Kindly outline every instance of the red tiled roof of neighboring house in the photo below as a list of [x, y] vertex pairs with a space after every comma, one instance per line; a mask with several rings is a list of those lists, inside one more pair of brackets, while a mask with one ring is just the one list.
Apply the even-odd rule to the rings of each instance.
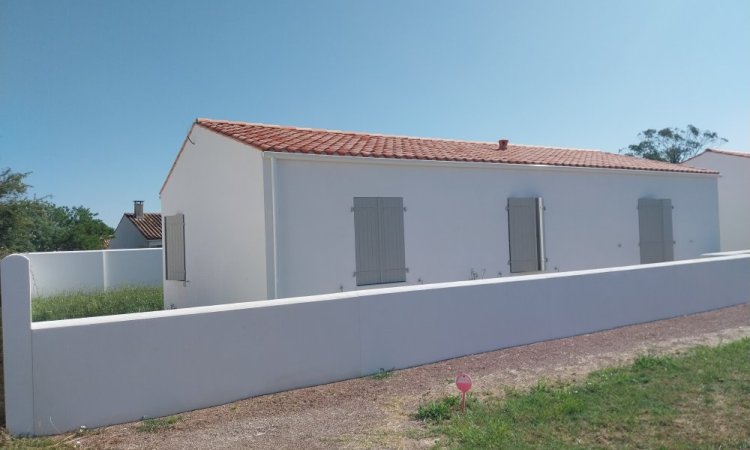
[[339, 131], [206, 119], [197, 119], [196, 124], [264, 151], [379, 158], [498, 163], [637, 170], [691, 173], [716, 174], [716, 171], [644, 159], [601, 151], [513, 144], [509, 143], [506, 150], [499, 150], [498, 143], [410, 137]]
[[135, 214], [131, 213], [125, 213], [124, 216], [128, 218], [134, 225], [139, 232], [148, 240], [158, 240], [162, 239], [162, 217], [160, 213], [144, 213], [142, 218], [136, 218]]

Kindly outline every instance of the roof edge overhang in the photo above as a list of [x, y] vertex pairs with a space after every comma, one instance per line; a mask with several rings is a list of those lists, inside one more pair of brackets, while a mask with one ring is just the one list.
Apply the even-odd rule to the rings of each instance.
[[162, 194], [183, 152], [188, 141], [190, 141], [190, 137], [192, 133], [195, 126], [200, 124], [198, 123], [198, 119], [194, 120], [189, 129], [177, 155], [174, 160], [166, 177], [159, 192], [159, 197]]
[[[291, 160], [357, 164], [397, 165], [485, 169], [528, 170], [560, 171], [567, 172], [575, 171], [579, 172], [592, 173], [596, 172], [601, 173], [626, 175], [631, 174], [666, 176], [687, 176], [710, 177], [718, 178], [720, 172], [714, 171], [705, 171], [701, 172], [633, 169], [579, 166], [551, 165], [515, 163], [479, 162], [463, 161], [431, 160], [396, 158], [385, 158], [356, 156], [311, 154], [306, 153], [276, 152], [271, 150], [262, 152], [264, 158], [273, 158]], [[250, 144], [242, 142], [246, 145], [257, 150], [262, 151]]]

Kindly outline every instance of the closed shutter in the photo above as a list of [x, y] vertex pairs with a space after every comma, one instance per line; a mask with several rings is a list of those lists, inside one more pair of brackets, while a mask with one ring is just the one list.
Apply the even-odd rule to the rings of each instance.
[[354, 197], [354, 203], [356, 276], [357, 285], [364, 285], [381, 283], [380, 262], [380, 230], [378, 207], [378, 198], [366, 197]]
[[638, 202], [640, 259], [642, 264], [670, 261], [674, 260], [674, 249], [672, 219], [672, 205], [670, 199], [656, 199], [640, 198]]
[[405, 282], [406, 276], [404, 238], [404, 218], [403, 199], [399, 197], [393, 197], [389, 198], [379, 198], [380, 229], [381, 231], [381, 283]]
[[541, 216], [541, 198], [508, 198], [508, 219], [510, 262], [510, 273], [532, 272], [542, 270], [542, 262], [541, 235], [542, 229]]
[[356, 279], [358, 286], [385, 283], [402, 282], [406, 280], [404, 233], [403, 199], [399, 197], [354, 197]]
[[171, 216], [165, 216], [164, 220], [165, 238], [165, 250], [166, 278], [168, 280], [186, 281], [184, 234], [184, 215], [178, 214]]

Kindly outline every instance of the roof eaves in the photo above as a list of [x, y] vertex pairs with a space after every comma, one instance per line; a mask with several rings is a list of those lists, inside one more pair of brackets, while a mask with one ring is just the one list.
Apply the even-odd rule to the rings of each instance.
[[495, 161], [485, 161], [477, 159], [469, 159], [411, 158], [394, 156], [386, 157], [381, 155], [363, 156], [330, 154], [277, 150], [271, 149], [264, 152], [264, 156], [292, 159], [301, 158], [319, 158], [347, 160], [364, 160], [363, 162], [398, 164], [434, 164], [438, 165], [453, 164], [459, 164], [480, 165], [489, 167], [496, 166], [515, 166], [560, 169], [603, 170], [621, 172], [633, 172], [656, 173], [688, 175], [718, 175], [719, 171], [688, 166], [684, 169], [618, 167], [589, 165], [570, 163], [551, 164], [541, 163], [535, 163], [517, 160]]
[[726, 155], [732, 156], [736, 156], [746, 158], [750, 158], [750, 153], [737, 151], [712, 149], [710, 148], [705, 150], [708, 152]]

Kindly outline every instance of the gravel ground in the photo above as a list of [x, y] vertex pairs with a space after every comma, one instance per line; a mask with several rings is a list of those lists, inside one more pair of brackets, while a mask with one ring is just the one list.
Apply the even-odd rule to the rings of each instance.
[[155, 449], [214, 448], [426, 448], [436, 442], [426, 426], [410, 417], [421, 402], [457, 391], [452, 382], [458, 372], [470, 373], [474, 381], [473, 391], [481, 396], [491, 393], [501, 395], [507, 387], [527, 387], [540, 379], [570, 381], [578, 380], [586, 374], [602, 367], [626, 363], [639, 354], [657, 354], [678, 352], [685, 348], [703, 344], [712, 345], [750, 336], [750, 304], [715, 311], [469, 356], [399, 371], [384, 379], [363, 378], [253, 398], [217, 407], [185, 413], [171, 430], [152, 432], [137, 432], [139, 422], [102, 428], [65, 440], [85, 448]]

